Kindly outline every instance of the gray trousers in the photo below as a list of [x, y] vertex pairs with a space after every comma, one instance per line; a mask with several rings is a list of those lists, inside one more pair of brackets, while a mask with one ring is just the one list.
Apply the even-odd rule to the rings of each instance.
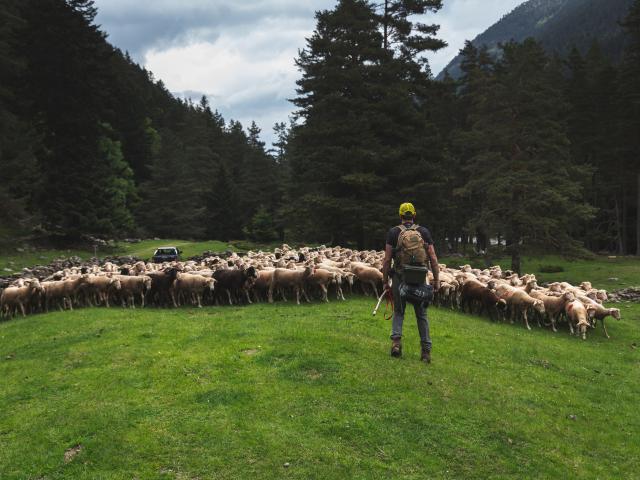
[[[392, 285], [392, 291], [394, 302], [394, 308], [392, 324], [392, 331], [391, 338], [401, 338], [406, 306], [406, 302], [401, 299], [399, 291], [400, 279], [397, 275], [394, 275]], [[414, 307], [421, 344], [429, 351], [431, 351], [432, 344], [429, 331], [429, 325], [426, 308], [423, 304], [417, 304], [412, 306]]]

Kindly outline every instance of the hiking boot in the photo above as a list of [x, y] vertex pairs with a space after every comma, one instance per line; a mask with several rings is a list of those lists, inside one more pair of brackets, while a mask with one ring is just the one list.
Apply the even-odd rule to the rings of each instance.
[[392, 338], [391, 356], [395, 358], [398, 358], [402, 356], [402, 352], [401, 339], [399, 338], [394, 338], [393, 340]]
[[422, 347], [421, 354], [421, 361], [426, 362], [424, 363], [430, 364], [431, 362], [431, 352], [424, 347]]

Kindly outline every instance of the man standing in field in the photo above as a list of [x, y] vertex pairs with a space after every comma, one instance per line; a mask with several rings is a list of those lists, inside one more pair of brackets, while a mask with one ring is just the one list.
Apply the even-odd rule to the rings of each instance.
[[[389, 276], [392, 272], [392, 291], [394, 302], [394, 308], [391, 337], [392, 341], [391, 356], [400, 358], [402, 354], [401, 342], [403, 322], [406, 306], [406, 300], [401, 296], [400, 289], [401, 283], [407, 279], [409, 269], [403, 268], [408, 265], [418, 271], [429, 263], [433, 274], [434, 281], [433, 290], [438, 291], [440, 287], [438, 262], [431, 234], [427, 228], [415, 224], [416, 211], [412, 203], [403, 203], [399, 209], [401, 224], [390, 229], [387, 234], [383, 267], [383, 284], [385, 289], [389, 289]], [[421, 360], [427, 363], [431, 363], [431, 350], [432, 344], [429, 332], [429, 326], [425, 302], [413, 302], [421, 344]], [[426, 281], [426, 270], [422, 279], [422, 284]], [[393, 258], [393, 271], [390, 267]]]

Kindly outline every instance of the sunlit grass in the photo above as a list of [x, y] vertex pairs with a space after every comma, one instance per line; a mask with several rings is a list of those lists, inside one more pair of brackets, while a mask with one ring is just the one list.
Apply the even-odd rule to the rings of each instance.
[[[624, 304], [622, 322], [609, 321], [610, 341], [598, 329], [584, 342], [563, 331], [532, 330], [439, 309], [430, 309], [434, 346], [432, 366], [419, 363], [419, 345], [414, 321], [409, 316], [405, 329], [404, 359], [396, 360], [388, 356], [390, 324], [380, 317], [371, 317], [372, 299], [356, 298], [343, 303], [303, 305], [284, 304], [169, 310], [87, 309], [18, 319], [0, 323], [0, 479], [238, 478], [391, 478], [634, 478], [640, 470], [640, 417], [637, 413], [640, 373], [640, 307]], [[81, 447], [67, 464], [64, 459], [65, 450]]]

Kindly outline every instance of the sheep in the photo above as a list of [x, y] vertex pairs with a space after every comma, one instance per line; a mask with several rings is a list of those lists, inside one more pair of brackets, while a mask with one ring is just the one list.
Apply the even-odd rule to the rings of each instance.
[[145, 294], [151, 289], [152, 283], [152, 278], [144, 274], [139, 276], [119, 276], [118, 279], [121, 285], [120, 295], [122, 300], [123, 307], [127, 307], [127, 303], [131, 308], [135, 309], [135, 296], [138, 295], [141, 301], [141, 307], [144, 308], [145, 304]]
[[571, 302], [568, 302], [565, 306], [565, 312], [567, 316], [571, 335], [574, 335], [574, 326], [577, 329], [583, 340], [586, 340], [586, 335], [587, 327], [591, 326], [589, 320], [592, 316], [596, 308], [592, 305], [585, 306], [580, 300], [575, 300]]
[[148, 275], [152, 280], [151, 289], [149, 293], [149, 299], [161, 306], [167, 306], [171, 304], [170, 289], [177, 276], [179, 270], [174, 267], [168, 267], [161, 271], [149, 272]]
[[[511, 310], [511, 323], [513, 324], [515, 319], [518, 314], [522, 316], [525, 327], [529, 330], [532, 330], [528, 323], [527, 310], [531, 307], [540, 314], [544, 314], [545, 310], [543, 301], [531, 297], [524, 290], [517, 290], [510, 295], [506, 301]], [[538, 319], [538, 325], [541, 326], [541, 325]]]
[[322, 292], [322, 300], [328, 303], [328, 287], [331, 283], [336, 281], [337, 274], [323, 269], [314, 269], [313, 273], [304, 280], [310, 285], [316, 286], [320, 288]]
[[588, 298], [588, 297], [581, 296], [577, 298], [586, 308], [590, 309], [591, 313], [592, 313], [590, 318], [592, 318], [595, 326], [598, 319], [602, 322], [604, 334], [605, 334], [606, 338], [610, 338], [609, 334], [608, 334], [604, 320], [606, 317], [610, 316], [618, 320], [621, 320], [620, 310], [616, 308], [606, 308], [597, 302]]
[[273, 268], [266, 268], [266, 269], [257, 271], [257, 277], [251, 290], [257, 303], [261, 300], [260, 294], [264, 293], [267, 299], [266, 295], [273, 279], [273, 272], [276, 270]]
[[76, 294], [65, 287], [68, 281], [62, 280], [55, 280], [51, 281], [45, 281], [42, 283], [43, 291], [43, 303], [45, 312], [49, 312], [49, 308], [52, 302], [56, 302], [58, 307], [61, 311], [66, 308], [68, 303], [70, 309], [72, 309], [72, 305], [71, 294]]
[[469, 309], [469, 313], [473, 313], [473, 302], [479, 303], [479, 310], [478, 314], [482, 314], [485, 308], [489, 313], [491, 320], [494, 320], [493, 316], [494, 310], [500, 319], [507, 305], [506, 301], [498, 297], [495, 292], [485, 286], [481, 283], [476, 281], [469, 281], [462, 286], [461, 291], [461, 308], [464, 312], [467, 305]]
[[575, 300], [575, 295], [571, 292], [566, 292], [559, 297], [547, 295], [539, 291], [533, 290], [529, 295], [533, 298], [543, 301], [546, 315], [550, 322], [554, 332], [557, 332], [556, 325], [558, 318], [564, 311], [565, 305]]
[[25, 285], [20, 287], [7, 287], [0, 296], [0, 312], [4, 317], [9, 318], [13, 316], [19, 308], [24, 318], [26, 316], [25, 305], [29, 304], [34, 295], [39, 295], [43, 290], [39, 281], [35, 279], [25, 283]]
[[303, 269], [295, 270], [289, 270], [280, 268], [276, 268], [273, 274], [273, 278], [270, 286], [269, 287], [268, 299], [269, 303], [273, 303], [273, 292], [276, 288], [280, 289], [282, 297], [285, 302], [287, 301], [284, 292], [284, 288], [291, 287], [294, 289], [296, 296], [296, 303], [300, 305], [300, 295], [301, 291], [308, 303], [310, 301], [304, 289], [304, 283], [307, 277], [313, 274], [313, 267], [308, 266]]
[[250, 305], [252, 303], [250, 298], [249, 291], [255, 282], [258, 276], [257, 270], [252, 265], [251, 267], [234, 270], [218, 270], [214, 272], [213, 277], [217, 282], [220, 291], [225, 291], [227, 294], [230, 306], [233, 304], [231, 293], [243, 294]]
[[86, 294], [89, 305], [93, 306], [92, 299], [97, 303], [104, 303], [108, 309], [110, 306], [109, 300], [111, 293], [121, 291], [121, 283], [119, 279], [107, 276], [95, 276], [88, 276], [83, 284], [82, 289]]
[[196, 274], [178, 272], [175, 280], [170, 289], [170, 294], [174, 307], [178, 308], [178, 304], [176, 301], [176, 295], [184, 294], [185, 296], [190, 298], [194, 304], [197, 302], [198, 308], [202, 308], [202, 297], [205, 291], [208, 290], [213, 292], [215, 287], [216, 281], [214, 278], [209, 278]]
[[382, 283], [383, 275], [380, 270], [375, 268], [364, 265], [356, 264], [352, 264], [351, 271], [361, 283], [364, 294], [368, 294], [364, 288], [364, 284], [367, 284], [371, 286], [376, 296], [379, 297], [377, 286]]

